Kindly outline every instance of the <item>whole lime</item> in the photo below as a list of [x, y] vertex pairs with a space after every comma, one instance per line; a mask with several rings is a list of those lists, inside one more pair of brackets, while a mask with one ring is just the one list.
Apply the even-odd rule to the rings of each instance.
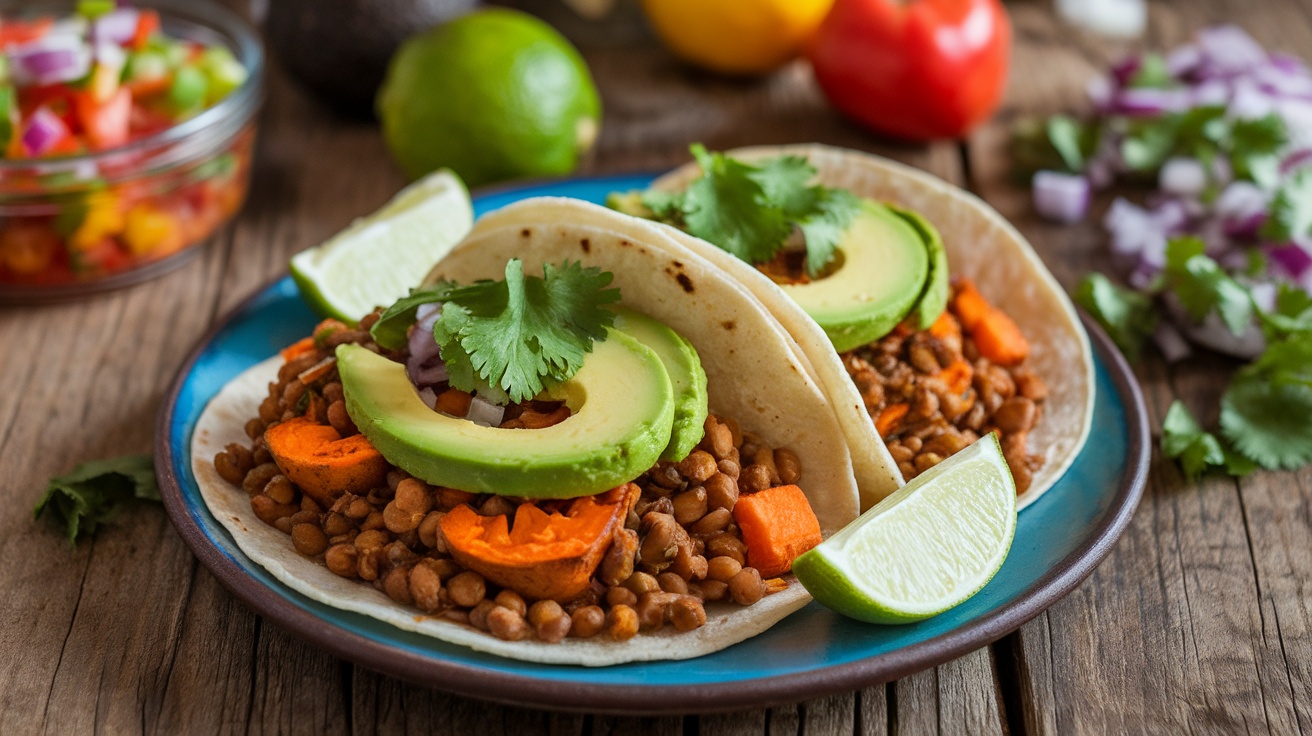
[[580, 156], [596, 140], [600, 117], [600, 99], [584, 60], [575, 48], [549, 25], [527, 14], [507, 9], [486, 9], [466, 15], [406, 40], [392, 60], [376, 103], [384, 137], [399, 165], [414, 179], [443, 166], [453, 169], [471, 186], [509, 178], [568, 174], [577, 166]]

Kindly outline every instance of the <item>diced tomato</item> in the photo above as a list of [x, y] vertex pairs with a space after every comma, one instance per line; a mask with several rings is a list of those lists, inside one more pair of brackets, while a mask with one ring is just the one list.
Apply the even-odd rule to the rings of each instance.
[[0, 49], [4, 49], [12, 45], [17, 45], [31, 42], [45, 36], [53, 25], [53, 18], [43, 18], [29, 22], [25, 22], [17, 20], [5, 20], [0, 26]]
[[128, 43], [129, 49], [138, 50], [145, 48], [151, 35], [160, 29], [160, 19], [156, 10], [141, 10], [138, 19], [138, 24], [133, 37]]
[[119, 89], [105, 103], [98, 103], [91, 92], [81, 92], [75, 96], [74, 101], [80, 125], [93, 147], [102, 149], [121, 145], [128, 142], [132, 109], [132, 93], [126, 89]]
[[172, 83], [172, 75], [159, 76], [161, 77], [136, 79], [127, 81], [124, 86], [131, 90], [135, 98], [141, 98], [166, 92], [170, 87]]
[[138, 136], [146, 136], [163, 130], [172, 126], [173, 120], [165, 111], [152, 109], [139, 104], [131, 107], [129, 119], [129, 126], [132, 133]]

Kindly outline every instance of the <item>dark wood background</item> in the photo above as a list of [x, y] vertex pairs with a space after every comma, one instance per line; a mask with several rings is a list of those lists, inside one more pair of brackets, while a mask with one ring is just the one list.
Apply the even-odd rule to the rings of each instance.
[[[289, 254], [317, 243], [382, 202], [404, 183], [371, 124], [340, 119], [309, 99], [275, 68], [271, 74], [253, 189], [245, 212], [194, 260], [172, 274], [136, 288], [59, 306], [0, 308], [0, 473], [6, 501], [0, 515], [0, 733], [178, 732], [678, 734], [846, 734], [1293, 733], [1312, 727], [1312, 595], [1312, 472], [1258, 474], [1241, 481], [1220, 477], [1188, 485], [1172, 464], [1156, 459], [1142, 506], [1108, 560], [1072, 594], [1016, 632], [963, 658], [891, 683], [794, 705], [719, 715], [648, 719], [552, 714], [453, 697], [375, 674], [306, 646], [238, 604], [193, 558], [158, 507], [141, 504], [77, 549], [29, 513], [47, 478], [84, 460], [149, 449], [158, 403], [183, 357], [212, 321], [284, 267]], [[1088, 269], [1107, 267], [1103, 237], [1097, 226], [1062, 227], [1038, 223], [1028, 209], [1028, 194], [1008, 181], [1007, 129], [1019, 116], [1082, 108], [1084, 82], [1127, 48], [1072, 31], [1056, 22], [1046, 1], [1010, 4], [1017, 33], [1007, 104], [994, 120], [962, 144], [891, 145], [840, 119], [828, 108], [800, 62], [761, 82], [715, 80], [680, 67], [655, 45], [632, 13], [598, 29], [559, 13], [553, 16], [581, 45], [601, 88], [606, 110], [602, 137], [584, 173], [664, 169], [685, 160], [687, 143], [699, 139], [714, 147], [816, 140], [873, 151], [916, 165], [978, 193], [1019, 225], [1068, 288]], [[1266, 45], [1306, 55], [1312, 52], [1312, 0], [1166, 0], [1153, 3], [1147, 45], [1170, 46], [1210, 21], [1238, 21]], [[1209, 422], [1231, 362], [1205, 354], [1171, 368], [1152, 358], [1138, 368], [1155, 427], [1172, 399], [1179, 396]]]

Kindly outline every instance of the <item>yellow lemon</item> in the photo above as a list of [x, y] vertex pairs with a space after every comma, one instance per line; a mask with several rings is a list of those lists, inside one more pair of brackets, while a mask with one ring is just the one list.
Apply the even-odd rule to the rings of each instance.
[[643, 6], [650, 23], [667, 47], [677, 56], [693, 64], [722, 73], [736, 75], [759, 74], [773, 70], [801, 54], [831, 7], [834, 0], [643, 0]]

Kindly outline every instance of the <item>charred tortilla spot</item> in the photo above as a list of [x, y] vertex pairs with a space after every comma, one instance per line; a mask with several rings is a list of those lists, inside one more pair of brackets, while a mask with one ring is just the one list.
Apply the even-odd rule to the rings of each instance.
[[681, 269], [683, 268], [683, 264], [679, 261], [676, 260], [672, 262], [674, 266]]
[[521, 232], [521, 236], [525, 238], [531, 237], [532, 233], [531, 229], [525, 227]]
[[721, 323], [721, 326], [726, 330], [731, 331], [736, 328], [736, 322], [733, 320], [728, 320]]
[[627, 240], [621, 239], [618, 244], [622, 247], [631, 247], [633, 244]]
[[590, 253], [590, 240], [587, 238], [581, 238], [580, 243], [581, 249], [586, 253]]
[[676, 279], [686, 293], [692, 293], [694, 290], [694, 286], [690, 278], [685, 274], [681, 273], [676, 276]]

